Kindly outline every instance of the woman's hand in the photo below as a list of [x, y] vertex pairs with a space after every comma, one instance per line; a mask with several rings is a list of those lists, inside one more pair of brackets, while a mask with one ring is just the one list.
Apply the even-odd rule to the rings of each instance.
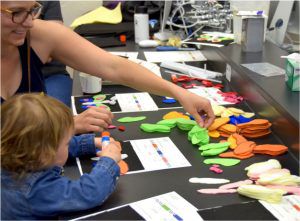
[[209, 100], [207, 99], [192, 93], [188, 91], [183, 89], [179, 93], [178, 92], [176, 97], [186, 111], [194, 117], [196, 121], [201, 127], [205, 127], [206, 128], [210, 126], [213, 122], [215, 118], [214, 112], [213, 111]]
[[113, 115], [111, 112], [104, 108], [98, 107], [92, 107], [80, 114], [74, 117], [75, 129], [75, 134], [78, 134], [92, 132], [101, 132], [104, 130], [112, 123]]

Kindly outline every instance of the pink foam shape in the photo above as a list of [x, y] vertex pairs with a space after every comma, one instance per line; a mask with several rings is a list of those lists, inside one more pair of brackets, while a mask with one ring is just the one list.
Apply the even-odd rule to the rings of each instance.
[[218, 188], [220, 189], [230, 189], [237, 188], [243, 185], [252, 184], [253, 182], [254, 181], [248, 179], [246, 180], [236, 182], [223, 185]]

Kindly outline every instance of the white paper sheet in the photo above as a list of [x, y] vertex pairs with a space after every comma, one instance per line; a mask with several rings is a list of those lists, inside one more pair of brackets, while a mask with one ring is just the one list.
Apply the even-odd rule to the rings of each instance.
[[162, 137], [160, 138], [143, 139], [135, 140], [130, 140], [131, 145], [139, 158], [143, 166], [147, 171], [164, 169], [184, 167], [192, 166], [172, 141], [169, 137]]
[[197, 212], [197, 208], [195, 207], [178, 194], [175, 192], [168, 193], [157, 196], [136, 202], [130, 204], [131, 209], [132, 208], [147, 221], [154, 221], [161, 220], [166, 221], [168, 220], [173, 221], [184, 220], [191, 221], [203, 220]]
[[219, 94], [218, 93], [220, 90], [216, 88], [210, 87], [206, 87], [201, 86], [197, 87], [189, 89], [188, 90], [193, 93], [206, 98], [209, 99], [212, 104], [219, 105], [231, 105], [234, 104], [226, 101], [224, 101], [224, 97], [223, 97]]
[[300, 221], [300, 196], [296, 195], [288, 195], [283, 197], [282, 202], [277, 204], [270, 203], [260, 200], [259, 201], [263, 206], [279, 220], [282, 221]]
[[191, 61], [205, 61], [207, 60], [203, 54], [199, 51], [163, 51], [159, 52], [144, 52], [145, 57], [148, 62], [163, 62], [172, 61], [176, 62]]
[[119, 104], [122, 111], [123, 112], [130, 112], [149, 111], [154, 111], [158, 110], [158, 108], [151, 96], [150, 97], [149, 93], [143, 92], [139, 93], [132, 93], [116, 94], [117, 99]]
[[136, 59], [138, 56], [138, 52], [121, 52], [111, 51], [113, 52], [109, 52], [115, 55], [127, 57], [131, 59]]

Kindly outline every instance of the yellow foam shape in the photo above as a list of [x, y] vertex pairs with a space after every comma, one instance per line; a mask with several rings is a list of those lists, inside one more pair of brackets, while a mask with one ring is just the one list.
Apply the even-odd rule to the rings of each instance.
[[235, 138], [231, 135], [230, 135], [227, 140], [227, 142], [231, 143], [230, 144], [230, 148], [232, 149], [235, 149], [237, 147], [237, 143]]
[[208, 134], [210, 137], [216, 138], [220, 137], [220, 133], [216, 130], [212, 130], [214, 131], [209, 131]]
[[230, 116], [234, 115], [232, 111], [231, 113], [231, 111], [227, 109], [223, 111], [221, 115], [222, 118], [226, 117], [230, 117]]
[[239, 194], [246, 196], [251, 198], [258, 199], [266, 201], [270, 203], [280, 203], [282, 199], [282, 196], [287, 193], [285, 190], [277, 189], [273, 189], [267, 188], [263, 186], [257, 185], [241, 185], [237, 190]]
[[243, 110], [237, 108], [232, 107], [228, 108], [226, 108], [235, 114], [239, 114], [238, 115], [245, 113]]
[[71, 27], [73, 29], [81, 25], [85, 24], [100, 23], [117, 24], [121, 22], [122, 20], [121, 7], [121, 3], [120, 3], [113, 9], [108, 9], [102, 6], [84, 15], [77, 18], [72, 22]]
[[215, 116], [221, 116], [222, 112], [226, 109], [225, 107], [216, 105], [212, 105], [212, 108]]
[[255, 114], [250, 112], [246, 112], [240, 115], [244, 116], [242, 117], [250, 118], [254, 116], [255, 116]]
[[163, 118], [164, 120], [169, 119], [181, 118], [186, 119], [190, 119], [190, 118], [182, 113], [174, 111], [170, 112], [164, 115]]

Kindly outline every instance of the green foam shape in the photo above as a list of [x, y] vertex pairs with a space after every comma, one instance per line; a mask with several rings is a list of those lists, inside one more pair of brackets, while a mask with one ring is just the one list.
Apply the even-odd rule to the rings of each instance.
[[189, 139], [192, 143], [193, 144], [204, 145], [209, 143], [209, 137], [208, 132], [206, 128], [203, 128], [198, 125], [195, 125], [188, 133], [188, 141]]
[[168, 119], [162, 120], [157, 122], [156, 124], [167, 126], [171, 128], [173, 128], [177, 125], [176, 124], [178, 118], [174, 118], [176, 119]]
[[232, 166], [236, 165], [241, 162], [240, 161], [239, 159], [235, 159], [227, 158], [226, 159], [222, 158], [210, 158], [212, 159], [207, 159], [203, 161], [206, 164], [219, 164], [225, 166]]
[[164, 125], [153, 124], [143, 123], [145, 124], [141, 124], [140, 127], [143, 131], [151, 133], [152, 132], [160, 132], [167, 133], [171, 131], [169, 127]]
[[211, 143], [204, 145], [203, 145], [200, 147], [198, 149], [203, 151], [211, 149], [216, 149], [220, 148], [229, 147], [230, 143], [228, 142], [223, 142], [221, 143]]
[[98, 94], [98, 95], [93, 96], [93, 99], [98, 101], [102, 101], [105, 100], [106, 96], [107, 95], [102, 94]]
[[123, 123], [127, 123], [141, 121], [147, 118], [144, 116], [139, 116], [137, 117], [126, 117], [120, 118], [116, 121]]
[[206, 150], [201, 153], [202, 156], [211, 156], [220, 155], [218, 154], [222, 153], [228, 149], [228, 147], [222, 147], [224, 148], [220, 148], [210, 149]]
[[187, 119], [179, 118], [176, 123], [179, 129], [186, 131], [190, 131], [195, 125], [197, 125], [196, 121]]

